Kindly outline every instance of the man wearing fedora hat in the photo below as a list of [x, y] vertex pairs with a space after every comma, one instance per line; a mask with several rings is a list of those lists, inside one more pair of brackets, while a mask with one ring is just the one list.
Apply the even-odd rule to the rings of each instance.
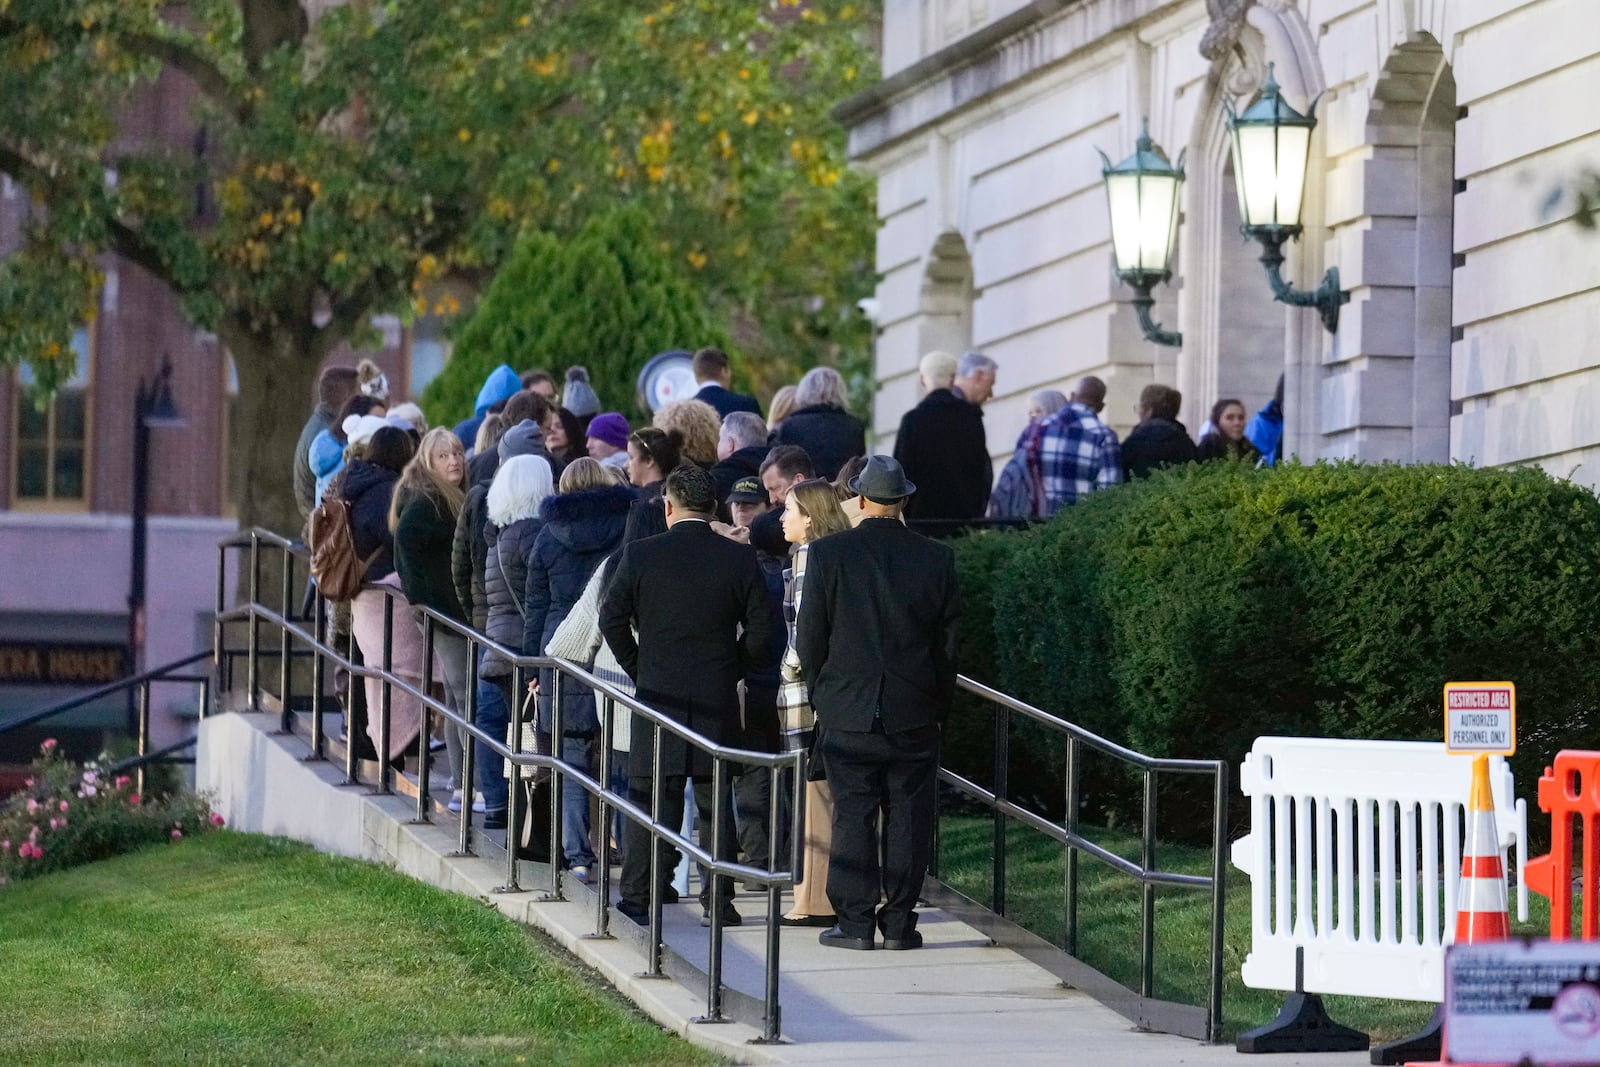
[[834, 799], [833, 843], [827, 890], [839, 924], [818, 939], [829, 947], [870, 951], [880, 930], [886, 950], [915, 949], [922, 944], [914, 910], [931, 856], [940, 731], [955, 691], [958, 600], [954, 555], [949, 547], [912, 532], [899, 520], [907, 499], [917, 490], [896, 460], [876, 454], [847, 486], [858, 495], [863, 519], [856, 528], [818, 540], [810, 546], [804, 605], [797, 620], [796, 645], [817, 718], [819, 752]]

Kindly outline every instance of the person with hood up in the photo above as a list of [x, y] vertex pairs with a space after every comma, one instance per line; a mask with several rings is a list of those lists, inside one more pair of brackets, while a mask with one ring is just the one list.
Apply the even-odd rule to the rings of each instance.
[[[452, 545], [451, 573], [457, 596], [476, 630], [486, 632], [488, 603], [485, 590], [487, 495], [498, 471], [496, 467], [468, 463], [468, 470], [472, 483], [461, 509]], [[532, 420], [524, 420], [501, 435], [493, 452], [498, 466], [517, 456], [538, 456], [547, 460], [541, 435]]]
[[1261, 454], [1263, 466], [1275, 466], [1282, 456], [1284, 417], [1283, 405], [1284, 399], [1284, 375], [1280, 373], [1272, 400], [1251, 418], [1245, 432], [1246, 437]]
[[1190, 462], [1197, 458], [1196, 446], [1178, 417], [1183, 396], [1176, 388], [1152, 382], [1141, 390], [1138, 406], [1139, 422], [1121, 445], [1121, 458], [1126, 481], [1145, 476], [1162, 467]]
[[464, 448], [470, 448], [474, 442], [479, 424], [491, 406], [507, 401], [522, 389], [521, 378], [508, 366], [502, 363], [488, 375], [476, 398], [473, 417], [464, 420], [456, 426], [454, 431]]
[[[520, 649], [525, 625], [522, 593], [525, 583], [526, 563], [543, 522], [538, 511], [555, 490], [550, 464], [541, 456], [524, 453], [505, 457], [486, 492], [486, 521], [479, 538], [484, 547], [484, 559], [477, 579], [485, 592], [484, 621], [479, 627], [492, 640], [508, 648]], [[512, 666], [504, 657], [487, 648], [482, 653], [478, 687], [478, 726], [497, 737], [503, 736], [511, 710], [521, 696], [511, 692]], [[476, 752], [482, 772], [478, 777], [485, 800], [485, 829], [505, 828], [508, 791], [503, 775], [503, 759], [480, 741]]]
[[[525, 655], [542, 655], [558, 627], [582, 595], [594, 571], [621, 543], [635, 492], [614, 482], [614, 476], [594, 460], [583, 456], [562, 473], [559, 493], [545, 501], [541, 511], [544, 522], [528, 558], [524, 590], [525, 626], [521, 647]], [[596, 755], [597, 716], [593, 691], [568, 681], [562, 687], [560, 759], [592, 774]], [[562, 838], [566, 864], [584, 881], [595, 858], [590, 842], [589, 795], [581, 788], [567, 787], [562, 795]], [[552, 672], [540, 671], [539, 732], [553, 734]]]

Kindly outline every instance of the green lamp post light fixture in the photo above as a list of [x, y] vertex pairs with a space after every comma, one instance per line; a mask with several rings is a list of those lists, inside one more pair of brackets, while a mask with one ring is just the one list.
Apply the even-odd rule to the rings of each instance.
[[1317, 290], [1301, 291], [1285, 280], [1281, 272], [1284, 242], [1303, 233], [1301, 220], [1311, 135], [1317, 123], [1314, 100], [1307, 114], [1300, 113], [1284, 99], [1269, 62], [1264, 83], [1255, 100], [1241, 114], [1225, 103], [1231, 135], [1235, 184], [1239, 200], [1242, 233], [1259, 241], [1264, 251], [1260, 258], [1276, 300], [1292, 306], [1317, 308], [1327, 331], [1337, 331], [1340, 306], [1350, 300], [1350, 293], [1341, 290], [1337, 266], [1329, 268]]
[[1182, 346], [1182, 333], [1164, 330], [1151, 316], [1153, 286], [1170, 280], [1172, 255], [1180, 221], [1179, 196], [1184, 178], [1182, 152], [1175, 167], [1150, 137], [1147, 117], [1133, 155], [1113, 166], [1104, 152], [1100, 151], [1111, 222], [1113, 249], [1117, 275], [1136, 292], [1131, 302], [1136, 311], [1145, 337], [1158, 345]]

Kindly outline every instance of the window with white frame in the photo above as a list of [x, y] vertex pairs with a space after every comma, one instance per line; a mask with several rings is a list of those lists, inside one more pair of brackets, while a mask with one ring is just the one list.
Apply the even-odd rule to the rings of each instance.
[[15, 436], [13, 452], [12, 495], [14, 505], [21, 508], [59, 509], [83, 509], [89, 506], [90, 394], [92, 358], [89, 330], [80, 327], [72, 337], [71, 350], [76, 358], [72, 377], [42, 404], [33, 390], [34, 373], [25, 365], [19, 369], [15, 401]]

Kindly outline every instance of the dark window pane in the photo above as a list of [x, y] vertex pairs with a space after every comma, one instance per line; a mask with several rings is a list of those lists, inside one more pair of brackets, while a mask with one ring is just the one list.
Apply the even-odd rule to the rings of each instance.
[[19, 499], [45, 499], [48, 495], [48, 460], [47, 451], [43, 446], [21, 445], [18, 450], [17, 465], [17, 495]]
[[55, 458], [54, 498], [61, 500], [81, 500], [84, 496], [84, 450], [80, 447], [58, 447]]
[[67, 443], [82, 442], [85, 437], [85, 394], [80, 391], [61, 391], [55, 399], [56, 423], [55, 429], [58, 443]]
[[18, 416], [18, 436], [20, 440], [29, 440], [44, 441], [48, 434], [48, 413], [37, 408], [32, 398], [25, 393], [20, 393], [17, 400]]

